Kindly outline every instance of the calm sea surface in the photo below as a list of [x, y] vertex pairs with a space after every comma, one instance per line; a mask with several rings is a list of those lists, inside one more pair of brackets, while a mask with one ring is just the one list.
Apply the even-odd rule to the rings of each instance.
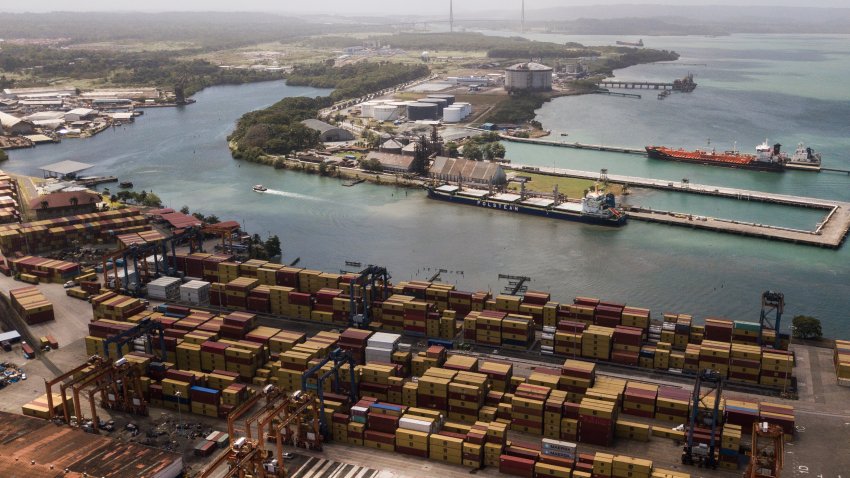
[[[772, 289], [785, 292], [788, 318], [803, 312], [823, 319], [825, 333], [850, 338], [850, 254], [847, 247], [834, 251], [634, 222], [618, 230], [428, 201], [423, 192], [366, 184], [345, 188], [336, 180], [243, 163], [231, 159], [224, 140], [242, 113], [272, 104], [284, 96], [320, 96], [327, 91], [272, 83], [209, 88], [195, 96], [199, 103], [183, 108], [150, 109], [131, 126], [110, 130], [95, 137], [11, 152], [11, 160], [1, 166], [8, 171], [38, 175], [40, 166], [66, 159], [94, 163], [91, 174], [112, 174], [134, 182], [136, 189], [154, 190], [170, 208], [187, 207], [241, 222], [252, 232], [280, 235], [286, 260], [301, 257], [301, 265], [331, 271], [345, 269], [345, 260], [385, 265], [397, 280], [427, 279], [439, 268], [448, 270], [441, 279], [465, 289], [503, 289], [498, 273], [531, 276], [530, 288], [552, 292], [555, 300], [567, 301], [577, 295], [589, 295], [651, 308], [654, 314], [669, 312], [757, 321], [761, 291]], [[750, 149], [767, 137], [791, 148], [802, 140], [822, 151], [827, 165], [850, 169], [850, 84], [842, 79], [850, 69], [850, 36], [737, 36], [718, 38], [645, 38], [648, 47], [671, 48], [683, 54], [680, 63], [707, 66], [645, 65], [616, 72], [625, 79], [672, 80], [692, 70], [700, 87], [693, 94], [676, 94], [660, 102], [650, 93], [640, 100], [591, 96], [558, 99], [542, 107], [537, 118], [556, 133], [569, 133], [568, 140], [634, 146], [657, 143], [689, 147], [704, 146], [709, 138], [719, 148]], [[507, 143], [508, 156], [516, 162], [656, 177], [850, 201], [850, 177], [824, 173], [770, 174], [656, 162], [641, 157]], [[794, 227], [812, 227], [820, 216], [806, 211], [734, 201], [715, 201], [667, 193], [639, 191], [628, 200], [636, 204]], [[540, 40], [612, 43], [614, 38], [541, 35]], [[249, 189], [258, 182], [270, 187], [270, 194], [256, 194]]]

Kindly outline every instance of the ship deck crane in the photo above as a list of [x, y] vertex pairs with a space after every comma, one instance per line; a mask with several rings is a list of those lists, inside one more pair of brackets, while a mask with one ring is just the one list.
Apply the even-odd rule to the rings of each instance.
[[315, 392], [318, 397], [320, 412], [319, 418], [321, 434], [325, 437], [329, 437], [329, 431], [325, 417], [324, 398], [324, 381], [331, 376], [332, 380], [332, 388], [336, 394], [341, 392], [339, 370], [343, 364], [348, 364], [350, 376], [349, 379], [351, 385], [349, 389], [348, 394], [353, 405], [358, 399], [357, 383], [355, 379], [355, 373], [356, 363], [353, 357], [349, 351], [336, 348], [329, 353], [326, 357], [306, 371], [302, 376], [302, 392], [309, 392], [312, 387], [308, 382], [311, 377], [316, 374], [328, 363], [333, 362], [332, 369], [318, 376]]
[[[691, 410], [686, 435], [686, 443], [683, 449], [681, 460], [683, 464], [693, 465], [709, 468], [716, 468], [718, 464], [716, 454], [719, 438], [721, 416], [719, 410], [723, 385], [722, 375], [718, 371], [711, 369], [704, 369], [698, 375], [694, 387], [690, 406]], [[696, 436], [698, 426], [709, 433], [708, 443], [697, 443]], [[708, 397], [713, 397], [713, 401], [709, 401]]]
[[783, 430], [780, 426], [763, 422], [753, 423], [752, 438], [752, 455], [747, 470], [744, 474], [744, 478], [779, 478], [784, 464], [784, 453]]

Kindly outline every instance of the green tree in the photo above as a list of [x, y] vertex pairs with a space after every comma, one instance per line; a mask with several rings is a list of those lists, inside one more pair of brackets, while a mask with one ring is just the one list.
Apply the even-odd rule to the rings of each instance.
[[793, 337], [801, 339], [818, 339], [822, 337], [821, 321], [811, 316], [800, 315], [795, 317], [792, 319], [793, 333]]
[[463, 157], [466, 159], [478, 161], [482, 160], [483, 156], [483, 152], [480, 147], [476, 143], [469, 142], [463, 146]]
[[457, 157], [459, 153], [459, 149], [457, 143], [456, 143], [452, 141], [448, 141], [445, 146], [448, 157], [455, 158]]
[[8, 155], [4, 150], [0, 150], [0, 162], [5, 161], [9, 159]]
[[145, 195], [141, 202], [144, 206], [153, 207], [161, 207], [162, 203], [161, 199], [155, 194], [151, 192]]
[[371, 158], [360, 162], [361, 168], [367, 171], [378, 172], [382, 172], [383, 168], [380, 162], [375, 158]]
[[494, 143], [486, 143], [480, 147], [483, 156], [485, 160], [492, 161], [496, 158], [492, 147]]
[[277, 235], [271, 235], [265, 242], [264, 246], [267, 254], [269, 258], [282, 255], [281, 241]]
[[506, 155], [506, 151], [504, 145], [499, 142], [496, 142], [491, 144], [490, 148], [492, 153], [495, 158], [503, 159]]
[[204, 222], [208, 223], [209, 224], [217, 224], [222, 221], [215, 215], [214, 214], [206, 217]]
[[190, 210], [188, 206], [186, 205], [185, 205], [180, 209], [180, 213], [188, 215], [189, 213], [190, 215]]
[[319, 164], [318, 169], [319, 175], [323, 176], [327, 175], [328, 171], [328, 165], [324, 161], [320, 163]]

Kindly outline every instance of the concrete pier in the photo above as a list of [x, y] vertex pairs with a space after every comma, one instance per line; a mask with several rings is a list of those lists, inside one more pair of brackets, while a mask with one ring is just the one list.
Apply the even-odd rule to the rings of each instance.
[[[628, 212], [631, 219], [714, 231], [835, 249], [841, 246], [850, 230], [850, 203], [814, 198], [779, 194], [666, 180], [607, 174], [608, 182], [636, 187], [670, 191], [792, 206], [824, 210], [824, 219], [815, 229], [810, 231], [737, 221], [729, 219], [708, 217], [672, 211], [657, 211], [641, 208], [633, 208]], [[526, 166], [513, 163], [505, 168], [519, 173], [528, 172], [590, 180], [600, 180], [600, 173], [559, 168]]]
[[610, 146], [590, 144], [576, 142], [556, 141], [533, 138], [520, 138], [502, 134], [501, 133], [500, 138], [506, 141], [538, 145], [564, 147], [568, 148], [615, 152], [630, 154], [646, 155], [646, 150], [642, 149], [616, 146]]

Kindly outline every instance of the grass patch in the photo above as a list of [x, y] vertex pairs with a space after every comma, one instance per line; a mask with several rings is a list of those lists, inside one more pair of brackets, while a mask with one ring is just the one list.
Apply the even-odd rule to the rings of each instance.
[[[579, 198], [583, 196], [585, 190], [591, 189], [597, 184], [601, 185], [595, 181], [589, 180], [548, 175], [522, 171], [517, 171], [513, 173], [517, 176], [524, 176], [532, 179], [526, 183], [526, 190], [542, 194], [551, 194], [556, 184], [560, 193], [565, 195], [569, 198]], [[619, 196], [622, 192], [622, 186], [617, 184], [609, 184], [605, 188], [606, 192], [611, 192]], [[516, 182], [511, 182], [508, 186], [509, 190], [516, 191], [520, 191], [520, 185]]]

